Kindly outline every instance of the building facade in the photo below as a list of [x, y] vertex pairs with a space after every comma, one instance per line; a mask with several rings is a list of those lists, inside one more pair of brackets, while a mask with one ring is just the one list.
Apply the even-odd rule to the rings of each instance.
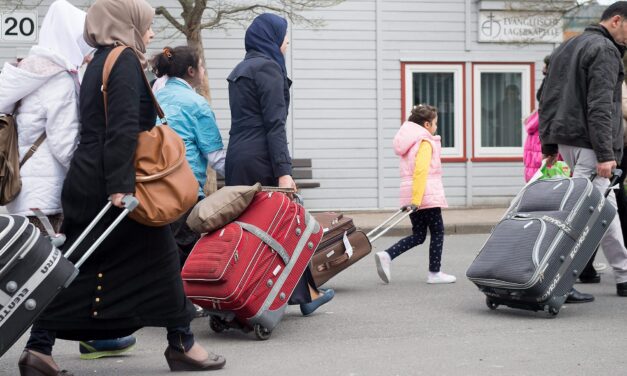
[[[319, 188], [302, 190], [307, 206], [313, 209], [351, 210], [393, 208], [398, 205], [398, 158], [392, 150], [392, 138], [414, 104], [429, 103], [440, 108], [439, 131], [443, 138], [444, 184], [450, 207], [467, 207], [506, 205], [523, 185], [522, 147], [526, 136], [521, 120], [536, 108], [535, 92], [542, 80], [542, 61], [562, 39], [561, 16], [545, 9], [538, 10], [536, 1], [521, 7], [520, 2], [461, 0], [347, 0], [334, 7], [307, 12], [306, 17], [323, 19], [324, 26], [314, 30], [290, 23], [289, 32], [291, 42], [287, 56], [288, 72], [293, 82], [288, 128], [291, 154], [295, 158], [311, 158], [313, 165], [313, 179], [321, 184]], [[228, 144], [229, 110], [226, 76], [244, 56], [244, 26], [234, 25], [225, 29], [209, 30], [203, 33], [207, 69], [210, 79], [212, 102], [224, 140]], [[151, 50], [154, 54], [163, 47], [184, 44], [186, 40], [160, 18], [154, 27], [159, 31]], [[0, 60], [11, 60], [28, 49], [29, 42], [1, 41]], [[177, 0], [150, 0], [154, 6], [166, 5], [174, 15], [181, 12]], [[47, 0], [36, 8], [41, 20], [51, 1]]]

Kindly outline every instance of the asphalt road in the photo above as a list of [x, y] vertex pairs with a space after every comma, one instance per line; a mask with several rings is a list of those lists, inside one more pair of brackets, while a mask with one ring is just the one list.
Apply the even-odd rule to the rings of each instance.
[[[595, 285], [578, 285], [579, 290], [596, 294], [594, 303], [565, 306], [556, 318], [550, 319], [544, 314], [501, 308], [493, 312], [487, 309], [483, 295], [464, 277], [465, 271], [488, 235], [454, 235], [446, 238], [443, 270], [458, 277], [457, 283], [449, 285], [426, 285], [428, 249], [424, 245], [401, 256], [393, 263], [391, 284], [385, 286], [377, 277], [373, 257], [369, 256], [327, 284], [337, 291], [336, 298], [310, 317], [303, 318], [295, 307], [291, 309], [267, 342], [257, 341], [252, 334], [229, 332], [218, 334], [210, 332], [207, 319], [197, 319], [192, 324], [198, 340], [209, 349], [227, 356], [227, 367], [223, 370], [210, 373], [218, 375], [344, 375], [348, 376], [377, 375], [591, 375], [595, 374], [627, 375], [627, 298], [617, 298], [611, 272], [607, 269], [602, 275], [602, 283]], [[79, 375], [170, 375], [162, 352], [166, 346], [164, 329], [148, 328], [137, 332], [138, 346], [127, 356], [83, 362], [78, 356], [78, 344], [59, 340], [53, 352], [59, 365]], [[16, 363], [25, 341], [25, 337], [0, 359], [0, 375], [18, 375]], [[383, 238], [377, 243], [374, 251], [383, 249], [399, 238]]]

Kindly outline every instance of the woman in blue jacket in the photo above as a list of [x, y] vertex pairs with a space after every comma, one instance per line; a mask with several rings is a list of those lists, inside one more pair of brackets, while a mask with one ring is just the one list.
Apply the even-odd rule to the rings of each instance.
[[[153, 70], [158, 77], [168, 76], [164, 86], [156, 92], [156, 97], [164, 111], [169, 125], [183, 139], [186, 149], [186, 157], [199, 183], [198, 199], [204, 198], [203, 187], [207, 178], [206, 174], [207, 166], [211, 166], [220, 175], [224, 176], [225, 152], [214, 114], [206, 99], [194, 91], [202, 84], [205, 72], [203, 60], [195, 50], [187, 46], [180, 46], [175, 48], [165, 47], [159, 54], [155, 55], [152, 61]], [[180, 219], [171, 225], [179, 250], [182, 264], [200, 236], [185, 224], [186, 214]]]
[[[292, 169], [286, 134], [286, 123], [290, 98], [289, 90], [291, 82], [287, 76], [284, 55], [289, 42], [287, 36], [287, 22], [284, 18], [267, 13], [256, 17], [245, 33], [246, 57], [234, 69], [228, 77], [231, 115], [231, 126], [229, 143], [226, 156], [225, 177], [225, 185], [252, 185], [258, 182], [264, 185], [297, 189], [291, 175]], [[291, 296], [290, 304], [300, 304], [302, 315], [308, 315], [333, 298], [334, 292], [330, 289], [319, 293], [308, 268]]]

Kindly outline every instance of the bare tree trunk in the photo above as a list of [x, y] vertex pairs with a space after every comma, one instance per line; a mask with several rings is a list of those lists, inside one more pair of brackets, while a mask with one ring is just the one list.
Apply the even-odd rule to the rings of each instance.
[[[187, 34], [187, 42], [188, 46], [194, 49], [201, 58], [205, 61], [204, 52], [204, 47], [203, 47], [201, 31], [193, 31]], [[217, 190], [217, 172], [207, 165], [206, 176], [206, 181], [203, 187], [204, 196], [208, 196]], [[198, 93], [204, 97], [210, 103], [211, 99], [207, 72], [206, 69], [203, 79], [203, 83], [200, 88], [197, 89]]]

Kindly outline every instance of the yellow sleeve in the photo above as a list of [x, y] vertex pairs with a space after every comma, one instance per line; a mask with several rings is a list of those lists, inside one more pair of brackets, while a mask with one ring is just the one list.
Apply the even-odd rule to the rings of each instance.
[[432, 153], [432, 145], [427, 141], [422, 141], [418, 150], [415, 161], [415, 168], [413, 173], [412, 194], [412, 205], [420, 206], [425, 192], [427, 180]]

